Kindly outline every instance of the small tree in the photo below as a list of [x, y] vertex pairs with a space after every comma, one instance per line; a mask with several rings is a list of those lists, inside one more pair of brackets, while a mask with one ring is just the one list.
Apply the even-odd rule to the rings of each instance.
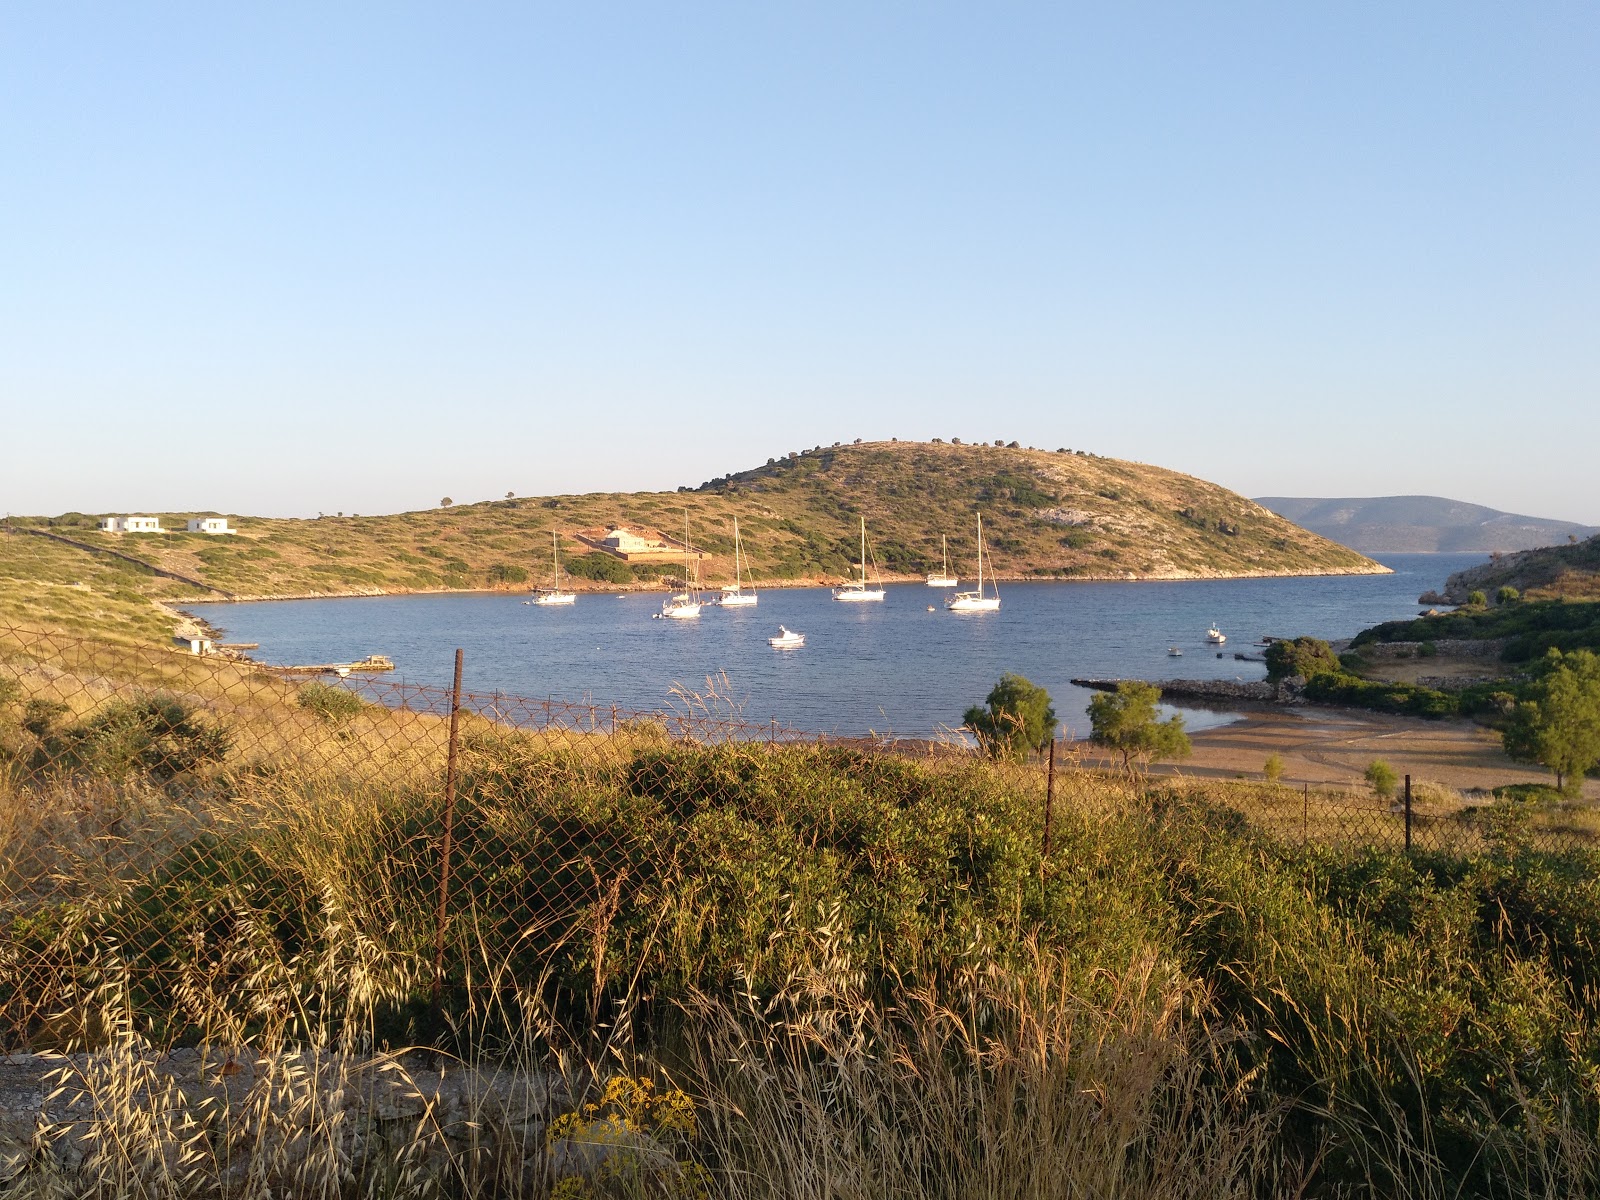
[[1283, 777], [1285, 770], [1284, 760], [1278, 754], [1274, 753], [1268, 756], [1263, 765], [1263, 776], [1269, 784], [1276, 785]]
[[1266, 661], [1269, 679], [1274, 681], [1296, 675], [1308, 679], [1317, 674], [1328, 673], [1339, 674], [1344, 668], [1327, 641], [1311, 637], [1298, 637], [1291, 640], [1277, 640], [1267, 647], [1264, 657]]
[[444, 496], [440, 502], [440, 506], [448, 508], [453, 504], [453, 500], [448, 496]]
[[1520, 600], [1520, 593], [1517, 588], [1508, 585], [1500, 587], [1496, 594], [1496, 604], [1507, 604], [1514, 603]]
[[1006, 672], [988, 694], [984, 706], [969, 707], [963, 715], [964, 726], [972, 732], [986, 753], [993, 758], [1020, 761], [1031, 751], [1041, 751], [1049, 744], [1055, 733], [1057, 718], [1048, 692], [1020, 675]]
[[1365, 770], [1364, 777], [1378, 798], [1386, 800], [1394, 796], [1398, 777], [1393, 768], [1383, 760], [1372, 760]]
[[1134, 761], [1144, 762], [1151, 759], [1187, 757], [1192, 751], [1192, 745], [1184, 729], [1182, 715], [1175, 714], [1165, 721], [1158, 720], [1159, 688], [1144, 682], [1126, 681], [1119, 683], [1114, 693], [1098, 693], [1091, 700], [1088, 708], [1091, 724], [1091, 742], [1120, 754], [1125, 769], [1131, 770]]
[[1485, 593], [1481, 590], [1474, 590], [1467, 595], [1466, 606], [1480, 608], [1487, 606], [1487, 598]]
[[1549, 670], [1528, 689], [1528, 696], [1516, 705], [1502, 739], [1505, 751], [1512, 759], [1544, 765], [1555, 774], [1557, 790], [1570, 798], [1579, 795], [1585, 774], [1600, 762], [1600, 658], [1590, 651], [1580, 650], [1564, 655], [1553, 649], [1546, 660]]

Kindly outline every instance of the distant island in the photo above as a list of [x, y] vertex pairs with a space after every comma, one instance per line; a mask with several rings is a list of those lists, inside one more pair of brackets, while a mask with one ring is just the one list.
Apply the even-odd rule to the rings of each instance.
[[952, 571], [967, 578], [975, 567], [976, 515], [983, 513], [988, 554], [1000, 580], [1135, 580], [1383, 573], [1388, 569], [1217, 485], [1169, 470], [1066, 448], [1044, 450], [1009, 444], [964, 445], [953, 441], [836, 444], [787, 453], [752, 468], [671, 492], [516, 497], [381, 516], [331, 515], [306, 520], [235, 516], [205, 524], [206, 514], [109, 514], [152, 518], [160, 533], [93, 513], [11, 519], [12, 537], [0, 537], [0, 600], [11, 614], [72, 613], [74, 627], [102, 625], [119, 602], [143, 604], [139, 622], [147, 621], [150, 598], [172, 601], [384, 594], [439, 590], [521, 589], [550, 582], [553, 530], [570, 583], [592, 590], [659, 588], [683, 574], [685, 511], [688, 515], [691, 564], [703, 583], [715, 585], [733, 577], [733, 519], [738, 517], [749, 577], [766, 586], [828, 583], [846, 578], [857, 555], [863, 517], [876, 571], [885, 581], [919, 579], [941, 566], [941, 536], [947, 540]]
[[1329, 539], [1364, 553], [1507, 552], [1527, 550], [1586, 538], [1600, 532], [1599, 527], [1509, 513], [1478, 505], [1435, 496], [1393, 496], [1366, 498], [1321, 498], [1259, 497], [1256, 502], [1275, 513]]

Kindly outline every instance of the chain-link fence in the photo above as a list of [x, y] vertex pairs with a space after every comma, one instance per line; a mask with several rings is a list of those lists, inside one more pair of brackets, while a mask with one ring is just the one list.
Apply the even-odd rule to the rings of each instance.
[[[480, 1021], [496, 996], [535, 990], [554, 1008], [594, 1025], [622, 998], [731, 973], [778, 978], [802, 950], [810, 912], [862, 872], [873, 877], [873, 953], [893, 963], [902, 946], [959, 937], [1009, 890], [983, 881], [1049, 864], [1053, 823], [1067, 810], [1134, 803], [1141, 787], [1082, 767], [1078, 748], [1064, 743], [1022, 763], [989, 763], [964, 744], [827, 739], [737, 718], [710, 691], [651, 713], [470, 691], [458, 651], [454, 688], [419, 686], [361, 669], [300, 674], [217, 653], [198, 655], [0, 627], [0, 1048], [68, 1046], [95, 1039], [97, 1022], [126, 1018], [160, 1044], [278, 1042], [360, 1007], [379, 1039], [399, 1045], [457, 1035], [463, 1012]], [[1596, 840], [1587, 810], [1542, 809], [1515, 799], [1474, 802], [1405, 780], [1392, 798], [1299, 786], [1164, 780], [1159, 789], [1188, 789], [1280, 842], [1468, 853], [1587, 848]], [[896, 873], [915, 878], [916, 904], [896, 900]], [[118, 1019], [101, 1000], [115, 980]]]

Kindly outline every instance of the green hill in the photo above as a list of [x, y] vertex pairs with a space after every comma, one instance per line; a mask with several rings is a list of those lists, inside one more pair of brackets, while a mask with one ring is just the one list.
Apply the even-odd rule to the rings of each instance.
[[1513, 587], [1529, 599], [1600, 600], [1600, 534], [1580, 541], [1494, 557], [1489, 562], [1452, 575], [1446, 583], [1445, 594], [1453, 603], [1463, 603], [1473, 590], [1482, 590], [1491, 601], [1502, 587]]
[[[306, 519], [235, 518], [235, 537], [182, 533], [184, 514], [157, 514], [181, 532], [145, 536], [102, 534], [90, 514], [16, 520], [18, 524], [68, 536], [88, 547], [138, 556], [150, 565], [244, 598], [524, 586], [547, 580], [551, 529], [561, 534], [564, 563], [581, 587], [655, 586], [681, 569], [670, 562], [626, 563], [578, 540], [615, 524], [680, 537], [686, 510], [705, 583], [732, 577], [732, 520], [737, 517], [757, 581], [811, 583], [840, 580], [857, 554], [858, 520], [864, 516], [875, 561], [886, 579], [918, 577], [939, 565], [940, 535], [948, 536], [953, 567], [965, 577], [974, 569], [975, 515], [982, 511], [992, 564], [1002, 579], [1147, 579], [1382, 572], [1385, 568], [1214, 484], [1156, 467], [1077, 453], [938, 443], [881, 442], [818, 448], [679, 492], [517, 498], [392, 515]], [[120, 594], [205, 599], [195, 588], [59, 542], [18, 535], [0, 555], [1, 601], [30, 578], [69, 583], [96, 572], [115, 578]]]

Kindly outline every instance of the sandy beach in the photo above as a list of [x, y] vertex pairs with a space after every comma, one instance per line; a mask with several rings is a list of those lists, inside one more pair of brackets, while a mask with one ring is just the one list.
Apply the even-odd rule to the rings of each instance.
[[[1539, 768], [1514, 762], [1503, 755], [1499, 733], [1470, 721], [1445, 721], [1307, 706], [1292, 708], [1258, 708], [1247, 711], [1239, 721], [1192, 734], [1193, 756], [1180, 762], [1155, 765], [1154, 771], [1204, 777], [1259, 777], [1266, 758], [1276, 752], [1284, 761], [1286, 782], [1365, 789], [1361, 779], [1368, 762], [1382, 758], [1398, 773], [1468, 793], [1511, 783], [1553, 783], [1552, 774]], [[1589, 801], [1600, 801], [1600, 780], [1587, 780], [1584, 795]]]

